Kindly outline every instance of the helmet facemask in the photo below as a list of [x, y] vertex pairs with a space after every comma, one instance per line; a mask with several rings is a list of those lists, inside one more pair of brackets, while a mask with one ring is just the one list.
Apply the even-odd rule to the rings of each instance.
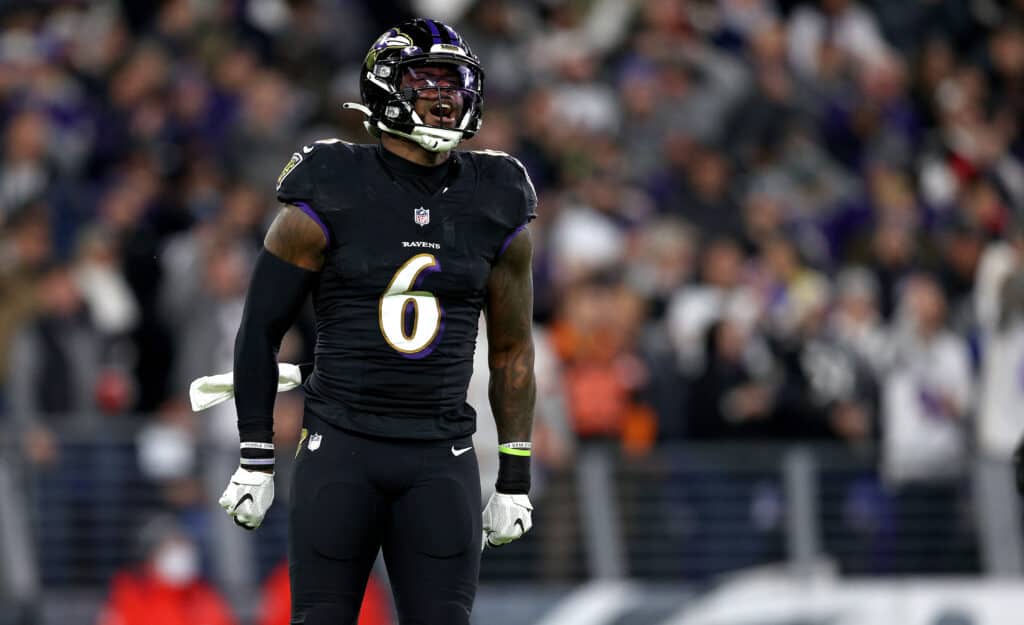
[[394, 68], [395, 77], [388, 83], [393, 95], [385, 101], [377, 123], [378, 129], [412, 140], [428, 151], [441, 152], [453, 149], [463, 137], [472, 137], [480, 127], [480, 74], [474, 67], [463, 63], [437, 61], [430, 59], [419, 59], [414, 61], [398, 63]]

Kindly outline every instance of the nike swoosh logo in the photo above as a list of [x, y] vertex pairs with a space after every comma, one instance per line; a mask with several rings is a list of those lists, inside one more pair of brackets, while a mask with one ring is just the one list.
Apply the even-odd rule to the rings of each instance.
[[456, 457], [461, 455], [471, 450], [472, 446], [461, 449], [456, 449], [454, 445], [451, 448], [451, 453]]
[[303, 146], [302, 150], [304, 154], [308, 154], [312, 152], [314, 148], [314, 146]]
[[525, 534], [525, 530], [524, 525], [521, 519], [517, 518], [513, 524], [518, 526], [521, 532], [521, 535]]
[[250, 501], [254, 503], [254, 499], [251, 493], [245, 493], [238, 501], [233, 508], [233, 511], [236, 511], [238, 507], [248, 499]]

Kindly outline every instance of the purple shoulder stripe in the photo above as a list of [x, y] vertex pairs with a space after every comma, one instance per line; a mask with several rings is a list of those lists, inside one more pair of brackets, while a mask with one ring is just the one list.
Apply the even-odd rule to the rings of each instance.
[[526, 228], [528, 224], [523, 224], [510, 233], [504, 240], [497, 254], [496, 259], [503, 255], [503, 254], [507, 248], [518, 234]]
[[311, 207], [308, 203], [302, 202], [296, 202], [292, 204], [298, 207], [320, 227], [324, 234], [328, 245], [330, 245], [331, 239], [330, 233], [328, 229], [321, 219]]

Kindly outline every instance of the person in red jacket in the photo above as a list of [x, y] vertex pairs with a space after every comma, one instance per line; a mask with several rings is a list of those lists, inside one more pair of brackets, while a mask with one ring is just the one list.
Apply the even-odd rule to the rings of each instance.
[[172, 518], [160, 517], [146, 524], [141, 531], [139, 541], [140, 562], [115, 574], [112, 580], [109, 597], [97, 620], [97, 625], [239, 625], [225, 600], [210, 584], [200, 578], [199, 552], [195, 544]]
[[[283, 562], [274, 569], [263, 586], [262, 601], [257, 625], [288, 625], [290, 617], [291, 597], [287, 562]], [[370, 574], [359, 613], [358, 625], [395, 625], [387, 592], [376, 575]]]

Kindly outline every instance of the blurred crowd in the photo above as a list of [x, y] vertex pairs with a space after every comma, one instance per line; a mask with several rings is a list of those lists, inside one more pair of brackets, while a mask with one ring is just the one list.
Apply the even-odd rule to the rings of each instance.
[[[612, 444], [640, 457], [663, 440], [822, 440], [881, 450], [879, 470], [890, 485], [959, 480], [973, 450], [1006, 458], [1024, 425], [1014, 411], [1024, 392], [1024, 0], [530, 0], [165, 0], [161, 2], [18, 0], [0, 3], [0, 421], [19, 427], [28, 457], [41, 468], [61, 461], [53, 432], [70, 418], [96, 429], [120, 415], [144, 415], [151, 437], [140, 439], [143, 469], [179, 504], [205, 499], [187, 440], [208, 435], [235, 449], [232, 408], [198, 421], [188, 413], [187, 386], [194, 377], [228, 370], [251, 263], [276, 209], [274, 180], [296, 147], [325, 136], [369, 143], [359, 116], [342, 110], [341, 102], [358, 100], [358, 69], [372, 39], [399, 20], [423, 11], [454, 25], [480, 56], [487, 75], [483, 130], [465, 148], [502, 150], [521, 158], [539, 191], [535, 275], [539, 379], [538, 456], [542, 465], [563, 466], [578, 445]], [[282, 347], [282, 361], [307, 362], [313, 358], [308, 311]], [[290, 438], [301, 415], [301, 400], [280, 398], [277, 430]]]

